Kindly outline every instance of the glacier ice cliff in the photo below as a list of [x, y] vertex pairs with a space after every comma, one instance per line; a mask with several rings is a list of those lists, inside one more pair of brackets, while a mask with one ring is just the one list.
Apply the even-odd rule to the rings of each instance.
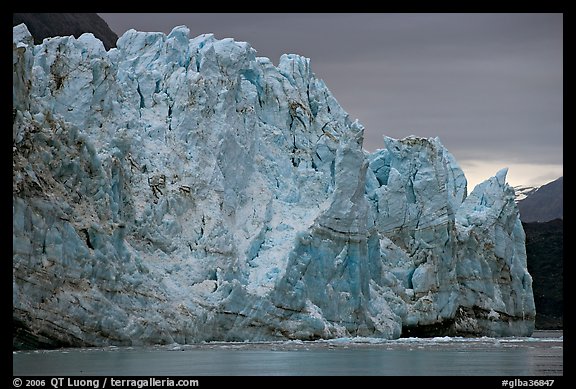
[[64, 345], [134, 345], [212, 341], [311, 339], [357, 336], [395, 338], [405, 335], [530, 335], [533, 329], [535, 313], [530, 276], [526, 269], [525, 238], [514, 200], [514, 190], [505, 183], [505, 169], [476, 187], [468, 196], [464, 172], [437, 138], [384, 139], [383, 149], [370, 154], [362, 149], [363, 125], [350, 119], [322, 81], [311, 72], [309, 59], [296, 55], [282, 55], [277, 66], [256, 54], [249, 44], [206, 34], [190, 39], [187, 27], [175, 27], [170, 34], [127, 31], [109, 52], [93, 35], [50, 38], [35, 46], [24, 24], [13, 28], [13, 314], [15, 347], [48, 347]]

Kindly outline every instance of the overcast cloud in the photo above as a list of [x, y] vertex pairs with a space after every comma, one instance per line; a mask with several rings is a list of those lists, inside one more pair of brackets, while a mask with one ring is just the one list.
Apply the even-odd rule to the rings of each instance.
[[161, 31], [168, 33], [177, 25], [188, 25], [191, 37], [210, 32], [220, 39], [227, 37], [249, 42], [261, 56], [269, 57], [276, 65], [282, 53], [295, 53], [311, 58], [312, 69], [318, 77], [323, 79], [343, 108], [366, 127], [364, 148], [370, 151], [383, 147], [382, 135], [400, 138], [410, 135], [430, 137], [437, 136], [461, 164], [472, 186], [495, 173], [498, 167], [510, 167], [508, 182], [512, 184], [544, 184], [562, 175], [563, 153], [563, 14], [225, 14], [99, 14], [120, 37], [129, 27], [142, 31]]

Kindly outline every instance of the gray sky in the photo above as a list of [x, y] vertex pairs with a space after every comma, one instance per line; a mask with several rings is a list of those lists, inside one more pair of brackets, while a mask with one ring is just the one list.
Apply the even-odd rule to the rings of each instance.
[[295, 53], [311, 58], [312, 71], [324, 81], [345, 110], [365, 126], [364, 148], [370, 151], [383, 147], [382, 135], [400, 138], [410, 135], [430, 137], [437, 136], [459, 162], [469, 180], [469, 191], [479, 182], [493, 175], [502, 167], [509, 167], [508, 182], [512, 185], [541, 185], [563, 175], [563, 14], [335, 14], [237, 14], [216, 13], [212, 14], [100, 14], [99, 14], [120, 37], [127, 29], [169, 32], [177, 25], [189, 26], [191, 38], [203, 33], [213, 33], [220, 39], [227, 37], [250, 43], [260, 56], [269, 57], [276, 65], [282, 53]]

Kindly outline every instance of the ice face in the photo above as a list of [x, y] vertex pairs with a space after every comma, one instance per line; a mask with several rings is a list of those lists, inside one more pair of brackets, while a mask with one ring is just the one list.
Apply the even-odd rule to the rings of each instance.
[[190, 39], [187, 27], [177, 27], [169, 34], [127, 31], [108, 52], [93, 35], [49, 38], [35, 47], [24, 24], [13, 31], [13, 316], [18, 328], [41, 345], [126, 345], [223, 340], [309, 339], [360, 336], [395, 338], [408, 331], [435, 329], [438, 334], [467, 333], [494, 335], [530, 335], [535, 316], [530, 277], [526, 269], [523, 231], [504, 172], [479, 185], [467, 198], [466, 179], [453, 157], [437, 139], [384, 139], [384, 148], [370, 155], [362, 150], [363, 126], [349, 117], [319, 78], [311, 71], [309, 58], [284, 54], [276, 67], [247, 44], [206, 34]]

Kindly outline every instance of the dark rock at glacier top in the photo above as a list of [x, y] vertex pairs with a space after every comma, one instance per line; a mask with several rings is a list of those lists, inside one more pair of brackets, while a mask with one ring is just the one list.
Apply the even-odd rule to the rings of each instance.
[[104, 46], [107, 50], [116, 46], [116, 42], [118, 37], [109, 27], [103, 19], [95, 13], [13, 13], [13, 26], [25, 23], [34, 39], [35, 44], [40, 44], [46, 38], [51, 37], [72, 35], [77, 38], [84, 33], [92, 33], [103, 42]]

